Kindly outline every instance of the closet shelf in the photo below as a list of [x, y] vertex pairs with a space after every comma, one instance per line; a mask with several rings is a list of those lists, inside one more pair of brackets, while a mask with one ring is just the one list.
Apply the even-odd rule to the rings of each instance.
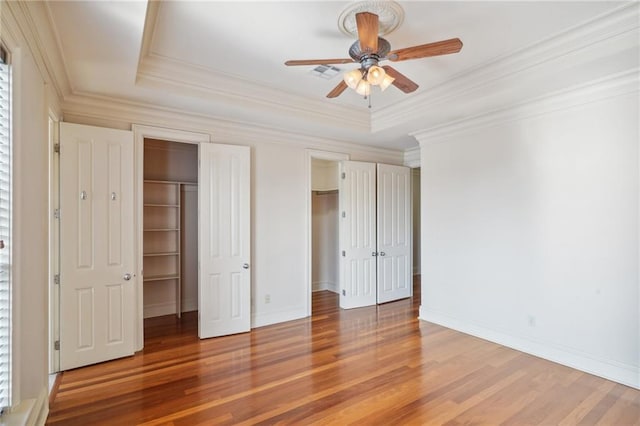
[[146, 257], [151, 257], [170, 256], [179, 256], [180, 253], [178, 252], [163, 252], [161, 253], [144, 253], [143, 256]]
[[177, 317], [181, 316], [181, 259], [180, 247], [181, 235], [181, 184], [177, 182], [145, 179], [143, 197], [143, 228], [144, 232], [143, 251], [143, 266], [144, 272], [143, 281], [149, 285], [156, 286], [163, 282], [175, 288], [175, 306]]
[[180, 277], [179, 275], [175, 274], [169, 274], [165, 275], [147, 276], [142, 279], [146, 282], [151, 281], [159, 281], [168, 280], [179, 279]]
[[174, 185], [178, 184], [189, 185], [198, 185], [197, 180], [196, 182], [186, 181], [179, 181], [159, 180], [150, 180], [146, 179], [145, 178], [144, 183], [161, 184]]

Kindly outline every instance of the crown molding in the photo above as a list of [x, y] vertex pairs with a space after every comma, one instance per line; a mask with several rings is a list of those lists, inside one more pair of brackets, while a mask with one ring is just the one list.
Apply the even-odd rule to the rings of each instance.
[[369, 112], [353, 108], [332, 104], [285, 92], [281, 90], [236, 77], [218, 73], [207, 68], [174, 60], [174, 59], [151, 54], [142, 59], [137, 74], [137, 85], [142, 86], [151, 85], [182, 94], [186, 92], [196, 96], [226, 105], [235, 105], [245, 110], [252, 109], [269, 114], [279, 113], [287, 116], [288, 121], [293, 117], [316, 122], [325, 123], [351, 130], [370, 133]]
[[126, 100], [88, 94], [75, 94], [66, 97], [61, 105], [65, 116], [87, 119], [97, 122], [121, 123], [121, 127], [131, 128], [131, 125], [169, 128], [200, 133], [210, 134], [212, 142], [245, 144], [255, 146], [266, 143], [351, 153], [354, 157], [384, 161], [394, 164], [402, 164], [403, 151], [363, 145], [347, 141], [320, 137], [293, 132], [288, 130], [258, 125], [249, 122], [235, 121], [198, 113], [191, 113], [180, 110]]
[[[43, 2], [45, 8], [47, 20], [47, 24], [50, 29], [53, 36], [49, 39], [55, 40], [56, 56], [60, 64], [58, 69], [57, 78], [64, 80], [65, 90], [62, 97], [74, 92], [74, 85], [72, 79], [70, 78], [70, 74], [62, 43], [58, 28], [55, 23], [49, 2]], [[42, 28], [44, 28], [43, 24]]]
[[526, 86], [527, 78], [534, 79], [542, 73], [553, 75], [563, 58], [571, 56], [574, 61], [581, 58], [585, 61], [600, 57], [611, 53], [611, 43], [638, 45], [638, 37], [640, 6], [637, 2], [631, 2], [621, 7], [578, 25], [549, 38], [532, 44], [514, 52], [500, 56], [491, 61], [466, 71], [438, 86], [424, 90], [410, 98], [372, 112], [371, 120], [373, 133], [397, 126], [399, 122], [409, 122], [425, 116], [425, 111], [434, 110], [444, 104], [459, 102], [466, 102], [470, 99], [493, 96], [496, 87], [501, 81], [512, 82], [508, 87]]
[[568, 110], [590, 103], [640, 92], [640, 68], [628, 71], [563, 90], [513, 106], [496, 110], [483, 114], [411, 133], [419, 143], [421, 147], [441, 142], [446, 139], [460, 133], [487, 127], [500, 125], [560, 111]]
[[370, 133], [370, 112], [345, 106], [332, 104], [323, 101], [289, 93], [277, 88], [229, 74], [221, 73], [212, 69], [158, 54], [151, 51], [161, 5], [160, 1], [148, 3], [136, 78], [136, 83], [141, 86], [151, 85], [180, 93], [188, 92], [206, 99], [214, 99], [221, 103], [238, 105], [245, 109], [249, 107], [270, 113], [287, 114], [289, 121], [292, 115], [307, 120], [327, 123], [356, 131]]
[[[14, 20], [14, 26], [8, 21], [9, 26], [14, 28], [14, 37], [16, 28], [31, 52], [34, 61], [45, 81], [52, 85], [59, 99], [72, 92], [71, 87], [65, 65], [62, 59], [59, 47], [54, 40], [57, 36], [49, 16], [48, 7], [44, 2], [14, 1], [3, 2], [3, 7], [9, 9], [9, 14]], [[6, 20], [12, 20], [3, 12], [3, 25]]]
[[138, 71], [142, 66], [142, 60], [150, 54], [152, 41], [155, 35], [155, 31], [160, 5], [160, 1], [147, 1], [147, 9], [145, 19], [138, 65]]
[[404, 151], [404, 165], [408, 167], [415, 168], [420, 167], [421, 163], [420, 150], [420, 145], [413, 147], [409, 148]]

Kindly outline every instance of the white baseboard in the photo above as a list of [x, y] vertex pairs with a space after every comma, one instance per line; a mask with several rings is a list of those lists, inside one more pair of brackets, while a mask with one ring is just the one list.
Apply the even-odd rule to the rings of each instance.
[[305, 308], [290, 309], [292, 310], [274, 312], [261, 314], [252, 314], [251, 328], [255, 328], [274, 324], [298, 319], [304, 318], [308, 316]]
[[195, 299], [183, 299], [182, 302], [182, 312], [189, 312], [198, 310], [198, 302], [197, 298], [193, 298]]
[[[175, 302], [166, 302], [168, 303], [149, 304], [144, 306], [143, 311], [143, 318], [148, 318], [167, 315], [171, 315], [176, 314], [176, 306]], [[191, 299], [187, 300], [182, 300], [182, 312], [198, 311], [198, 303], [197, 299]]]
[[164, 303], [152, 304], [144, 305], [143, 312], [143, 318], [148, 318], [167, 315], [176, 314], [176, 306], [175, 302]]
[[318, 281], [312, 283], [312, 291], [314, 292], [319, 291], [323, 291], [327, 290], [331, 291], [335, 293], [338, 293], [337, 283], [326, 281]]
[[41, 391], [36, 401], [32, 412], [33, 416], [30, 417], [27, 422], [27, 425], [31, 425], [38, 426], [45, 425], [48, 416], [49, 410], [49, 395], [48, 388], [44, 387]]
[[640, 390], [640, 367], [600, 358], [545, 342], [535, 341], [529, 338], [507, 334], [466, 320], [461, 320], [440, 312], [435, 312], [420, 305], [419, 314], [419, 319], [430, 322], [502, 345], [511, 348], [582, 371], [620, 383]]
[[3, 426], [41, 426], [45, 425], [49, 410], [48, 403], [48, 397], [49, 393], [46, 386], [41, 389], [41, 390], [37, 398], [22, 400], [17, 406], [12, 407], [10, 411], [0, 416], [0, 424]]

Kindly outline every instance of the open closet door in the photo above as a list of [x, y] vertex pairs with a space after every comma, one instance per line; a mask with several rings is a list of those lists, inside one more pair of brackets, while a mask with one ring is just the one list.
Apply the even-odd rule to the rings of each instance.
[[412, 292], [411, 240], [412, 236], [411, 207], [411, 172], [408, 167], [378, 164], [377, 185], [377, 245], [378, 249], [377, 298], [377, 303], [383, 303], [404, 298], [410, 297]]
[[344, 309], [376, 305], [376, 192], [376, 165], [372, 163], [349, 161], [342, 161], [341, 166], [341, 178], [339, 184], [341, 218], [340, 219], [341, 281], [340, 307]]
[[60, 270], [60, 368], [65, 370], [134, 354], [134, 299], [135, 295], [134, 256], [133, 149], [133, 132], [64, 123], [60, 123], [60, 233], [61, 237]]
[[199, 296], [199, 338], [206, 338], [250, 331], [250, 296], [251, 292], [250, 265], [250, 147], [202, 143], [199, 146], [199, 260], [198, 292]]

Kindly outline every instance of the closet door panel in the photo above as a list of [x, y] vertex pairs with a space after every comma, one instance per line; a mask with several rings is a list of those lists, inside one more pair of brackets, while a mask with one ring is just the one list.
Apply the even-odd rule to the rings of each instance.
[[374, 163], [343, 161], [341, 165], [340, 191], [342, 216], [340, 220], [341, 280], [340, 306], [346, 309], [372, 305], [376, 305], [376, 191], [376, 169]]
[[377, 164], [377, 249], [378, 253], [377, 294], [377, 303], [383, 303], [408, 297], [412, 295], [411, 246], [411, 173], [409, 168], [400, 166]]
[[199, 280], [199, 337], [204, 338], [250, 331], [250, 296], [251, 292], [250, 253], [250, 147], [215, 144], [200, 144], [199, 194], [199, 248], [198, 252], [200, 265]]
[[133, 192], [130, 184], [133, 180], [133, 139], [132, 132], [66, 123], [60, 123], [61, 154], [60, 199], [61, 206], [60, 229], [60, 368], [66, 370], [133, 354], [134, 338], [134, 244], [133, 219], [134, 213]]

